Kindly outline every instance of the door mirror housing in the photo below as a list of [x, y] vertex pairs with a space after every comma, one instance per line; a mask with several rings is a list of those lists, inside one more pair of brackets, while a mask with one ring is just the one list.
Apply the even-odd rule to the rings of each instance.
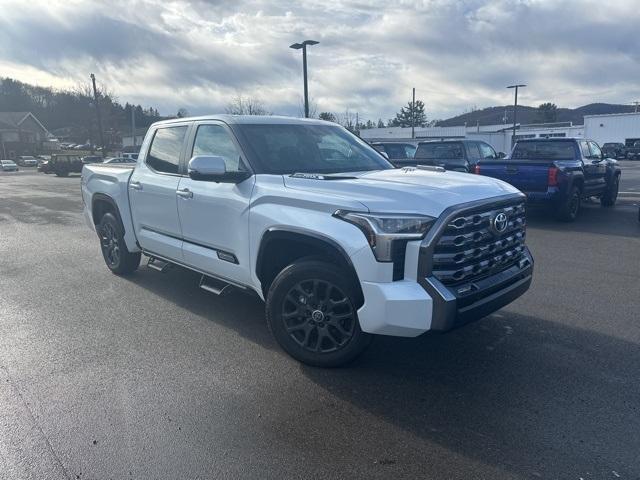
[[219, 183], [238, 183], [252, 176], [250, 172], [239, 171], [227, 172], [224, 158], [220, 156], [210, 155], [198, 155], [191, 158], [188, 164], [188, 175], [192, 180], [201, 181], [211, 181]]
[[507, 155], [503, 152], [498, 152], [497, 154], [497, 158], [502, 159], [504, 159], [506, 156]]

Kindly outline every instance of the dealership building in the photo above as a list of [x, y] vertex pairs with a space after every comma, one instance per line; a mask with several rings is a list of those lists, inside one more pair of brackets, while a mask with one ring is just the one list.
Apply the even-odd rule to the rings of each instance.
[[[569, 137], [586, 138], [594, 140], [600, 144], [611, 142], [630, 144], [640, 139], [640, 113], [630, 113], [595, 115], [584, 116], [584, 125], [574, 125], [570, 122], [561, 122], [541, 124], [517, 124], [515, 139], [534, 138], [564, 138]], [[490, 143], [497, 151], [510, 152], [513, 132], [513, 126], [504, 124], [485, 126], [424, 127], [416, 127], [412, 139], [411, 128], [391, 127], [368, 129], [361, 130], [360, 134], [362, 138], [370, 142], [379, 141], [407, 141], [411, 142], [462, 138], [480, 140]]]

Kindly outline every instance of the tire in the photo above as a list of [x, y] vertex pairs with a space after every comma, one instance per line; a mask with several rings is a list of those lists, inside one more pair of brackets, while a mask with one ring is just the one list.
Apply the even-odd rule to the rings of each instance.
[[600, 199], [601, 205], [605, 207], [610, 207], [614, 206], [617, 200], [619, 189], [619, 183], [620, 177], [619, 175], [615, 175], [614, 179], [611, 185], [607, 189], [605, 193]]
[[578, 213], [580, 209], [581, 199], [581, 194], [580, 189], [576, 186], [572, 186], [569, 194], [567, 198], [564, 202], [560, 207], [556, 215], [558, 220], [566, 222], [573, 222], [577, 217]]
[[123, 235], [123, 230], [117, 218], [111, 213], [105, 213], [101, 219], [97, 229], [103, 257], [107, 266], [114, 274], [121, 275], [126, 275], [135, 271], [138, 267], [140, 262], [141, 256], [140, 252], [133, 253], [129, 252], [126, 246]]
[[276, 277], [269, 288], [266, 304], [266, 313], [268, 325], [277, 342], [292, 357], [305, 364], [321, 367], [338, 367], [350, 363], [366, 349], [372, 340], [372, 335], [362, 332], [358, 321], [355, 300], [357, 298], [355, 285], [348, 274], [333, 264], [318, 260], [304, 259], [285, 267]]
[[59, 177], [67, 177], [69, 174], [70, 173], [66, 170], [59, 170], [55, 172], [55, 175]]

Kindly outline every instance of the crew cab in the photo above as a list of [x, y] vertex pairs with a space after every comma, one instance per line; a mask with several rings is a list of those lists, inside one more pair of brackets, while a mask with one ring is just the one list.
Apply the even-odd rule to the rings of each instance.
[[464, 172], [473, 172], [476, 164], [483, 159], [497, 159], [505, 157], [504, 153], [495, 151], [492, 146], [483, 141], [463, 139], [465, 140], [453, 140], [431, 141], [420, 142], [414, 156], [413, 164], [439, 166], [448, 170]]
[[85, 220], [97, 233], [105, 263], [115, 275], [133, 274], [145, 254], [150, 268], [161, 271], [176, 265], [199, 272], [201, 288], [221, 296], [233, 288], [252, 293], [265, 301], [267, 322], [278, 343], [293, 357], [308, 364], [328, 367], [348, 363], [365, 349], [375, 334], [414, 337], [429, 331], [446, 331], [487, 315], [514, 300], [530, 287], [534, 261], [525, 244], [525, 196], [503, 181], [428, 167], [395, 169], [380, 153], [339, 125], [318, 120], [270, 117], [220, 115], [159, 122], [151, 126], [144, 140], [135, 166], [100, 164], [84, 165], [81, 183]]
[[546, 138], [521, 140], [517, 141], [509, 158], [500, 160], [482, 160], [475, 168], [475, 173], [500, 179], [506, 181], [526, 194], [528, 202], [535, 204], [546, 204], [554, 207], [557, 218], [564, 221], [574, 221], [578, 214], [582, 200], [591, 197], [599, 198], [603, 206], [609, 207], [615, 205], [617, 199], [621, 172], [616, 160], [605, 157], [596, 142], [590, 140], [570, 138]]
[[636, 160], [640, 159], [640, 139], [636, 138], [632, 138], [630, 139], [626, 139], [625, 144], [625, 148], [626, 158], [629, 160]]

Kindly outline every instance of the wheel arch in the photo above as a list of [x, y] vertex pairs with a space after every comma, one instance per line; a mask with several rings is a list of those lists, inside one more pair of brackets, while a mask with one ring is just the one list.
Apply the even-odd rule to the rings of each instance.
[[120, 213], [118, 206], [113, 198], [103, 193], [95, 193], [92, 197], [91, 208], [92, 214], [92, 218], [94, 225], [98, 225], [102, 216], [106, 213], [113, 213], [118, 221], [125, 234], [126, 231]]
[[329, 260], [343, 268], [351, 276], [358, 298], [356, 299], [358, 308], [364, 303], [364, 297], [355, 268], [349, 256], [339, 243], [329, 237], [317, 232], [310, 232], [289, 227], [274, 227], [267, 230], [262, 236], [256, 259], [255, 272], [261, 283], [262, 289], [265, 296], [273, 280], [282, 269], [294, 261], [307, 257], [319, 257]]

